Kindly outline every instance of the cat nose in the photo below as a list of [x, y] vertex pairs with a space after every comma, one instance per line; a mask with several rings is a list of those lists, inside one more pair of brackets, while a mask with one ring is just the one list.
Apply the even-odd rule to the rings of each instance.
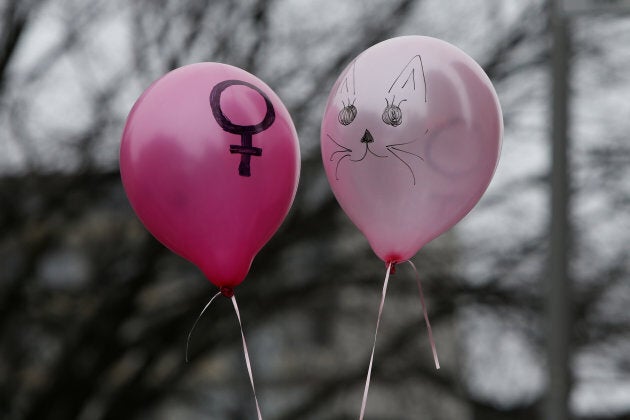
[[366, 129], [364, 134], [360, 141], [362, 143], [373, 143], [374, 141], [374, 139], [371, 133]]

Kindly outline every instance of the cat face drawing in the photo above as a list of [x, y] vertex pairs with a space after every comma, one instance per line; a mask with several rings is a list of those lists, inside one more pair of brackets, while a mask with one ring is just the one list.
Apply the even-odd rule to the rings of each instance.
[[[420, 147], [420, 141], [429, 134], [429, 128], [422, 125], [428, 102], [427, 83], [422, 55], [418, 54], [407, 57], [407, 61], [397, 66], [393, 65], [389, 72], [385, 72], [377, 78], [381, 81], [380, 86], [365, 86], [357, 74], [361, 69], [361, 55], [350, 64], [341, 78], [335, 95], [332, 99], [334, 110], [338, 112], [337, 123], [333, 129], [323, 132], [333, 146], [324, 158], [335, 164], [335, 180], [339, 181], [352, 165], [360, 165], [370, 159], [381, 159], [389, 165], [397, 165], [407, 173], [410, 184], [415, 186], [418, 181], [417, 171], [425, 160]], [[375, 104], [380, 104], [377, 109]]]
[[472, 209], [488, 186], [498, 161], [503, 129], [500, 105], [490, 79], [473, 59], [455, 46], [434, 38], [419, 36], [402, 36], [375, 44], [358, 55], [341, 73], [330, 90], [323, 115], [320, 134], [321, 158], [328, 182], [335, 197], [343, 210], [366, 237], [375, 253], [384, 261], [403, 261], [412, 257], [421, 247], [447, 230]]

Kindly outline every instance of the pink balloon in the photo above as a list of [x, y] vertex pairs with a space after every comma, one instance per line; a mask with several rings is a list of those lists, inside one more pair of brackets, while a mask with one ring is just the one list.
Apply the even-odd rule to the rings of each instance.
[[120, 154], [121, 175], [126, 192], [133, 208], [148, 230], [169, 249], [197, 265], [212, 283], [220, 287], [233, 288], [244, 280], [255, 256], [276, 231], [287, 214], [296, 193], [300, 167], [299, 147], [296, 132], [289, 113], [277, 95], [258, 78], [239, 68], [217, 63], [198, 63], [174, 70], [153, 83], [139, 98], [130, 113], [123, 133]]
[[407, 260], [426, 244], [450, 228], [471, 210], [487, 188], [497, 165], [503, 133], [502, 115], [497, 96], [488, 77], [475, 61], [459, 49], [441, 40], [419, 36], [407, 36], [388, 40], [372, 46], [350, 63], [335, 83], [329, 96], [321, 128], [321, 146], [323, 162], [330, 185], [342, 208], [367, 238], [374, 252], [387, 263]]

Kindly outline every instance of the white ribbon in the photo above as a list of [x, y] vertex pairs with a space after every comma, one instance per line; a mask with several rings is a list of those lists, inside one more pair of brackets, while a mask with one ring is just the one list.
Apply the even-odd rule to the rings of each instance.
[[[393, 263], [388, 263], [379, 308], [373, 344], [367, 375], [363, 396], [359, 420], [363, 420], [367, 403], [367, 399], [370, 383], [376, 344], [379, 327], [385, 301], [389, 279], [389, 277], [393, 267]], [[436, 369], [440, 369], [439, 361], [430, 323], [427, 309], [422, 288], [420, 276], [415, 265], [411, 260], [407, 260], [414, 270], [419, 291], [424, 317], [428, 332], [428, 336], [432, 351]]]
[[374, 336], [374, 340], [370, 359], [366, 381], [363, 396], [359, 420], [363, 420], [367, 402], [367, 398], [369, 389], [374, 356], [376, 343], [377, 339], [378, 330], [384, 305], [390, 273], [392, 267], [392, 263], [387, 264], [387, 269], [382, 292], [382, 296], [379, 308], [376, 327]]
[[[232, 293], [231, 299], [238, 321], [241, 334], [245, 360], [248, 373], [255, 400], [258, 418], [258, 420], [262, 420], [261, 410], [260, 409], [255, 388], [252, 371], [250, 359], [244, 333], [239, 309], [234, 295]], [[213, 296], [200, 313], [192, 327], [188, 335], [186, 347], [186, 362], [188, 362], [188, 357], [189, 345], [192, 334], [199, 321], [205, 312], [216, 298], [224, 292], [221, 290]]]
[[432, 329], [429, 320], [427, 308], [424, 297], [420, 276], [415, 265], [411, 260], [406, 260], [412, 267], [415, 273], [421, 301], [423, 312], [424, 319], [427, 327], [428, 335], [429, 340], [433, 355], [435, 365], [438, 370], [440, 369], [440, 366], [438, 358], [437, 353], [435, 342], [433, 338]]
[[238, 320], [241, 334], [245, 360], [255, 400], [258, 417], [258, 420], [262, 420], [261, 410], [260, 409], [259, 404], [256, 393], [248, 350], [243, 330], [240, 314], [236, 300], [234, 294], [231, 298]]
[[212, 297], [203, 309], [197, 318], [192, 327], [188, 335], [186, 346], [186, 349], [185, 360], [187, 364], [189, 360], [188, 354], [189, 356], [189, 346], [192, 334], [199, 321], [205, 312], [216, 298], [221, 294], [221, 291], [218, 292]]

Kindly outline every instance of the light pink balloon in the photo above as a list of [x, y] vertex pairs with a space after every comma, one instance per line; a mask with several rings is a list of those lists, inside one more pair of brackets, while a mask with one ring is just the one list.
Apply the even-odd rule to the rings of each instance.
[[134, 210], [151, 233], [168, 248], [197, 265], [212, 283], [220, 287], [232, 288], [243, 281], [254, 257], [275, 232], [287, 214], [295, 195], [299, 176], [300, 160], [297, 135], [288, 111], [274, 92], [259, 79], [245, 71], [228, 65], [216, 63], [198, 63], [174, 70], [153, 83], [140, 97], [129, 114], [122, 139], [120, 154], [121, 175], [126, 192]]
[[325, 170], [334, 194], [345, 212], [365, 235], [374, 251], [385, 263], [408, 260], [423, 246], [450, 228], [471, 210], [485, 191], [494, 173], [499, 156], [503, 130], [502, 115], [497, 96], [488, 77], [475, 61], [459, 49], [441, 40], [419, 36], [406, 36], [392, 39], [376, 44], [359, 55], [342, 73], [332, 88], [326, 107], [321, 129], [321, 149]]

